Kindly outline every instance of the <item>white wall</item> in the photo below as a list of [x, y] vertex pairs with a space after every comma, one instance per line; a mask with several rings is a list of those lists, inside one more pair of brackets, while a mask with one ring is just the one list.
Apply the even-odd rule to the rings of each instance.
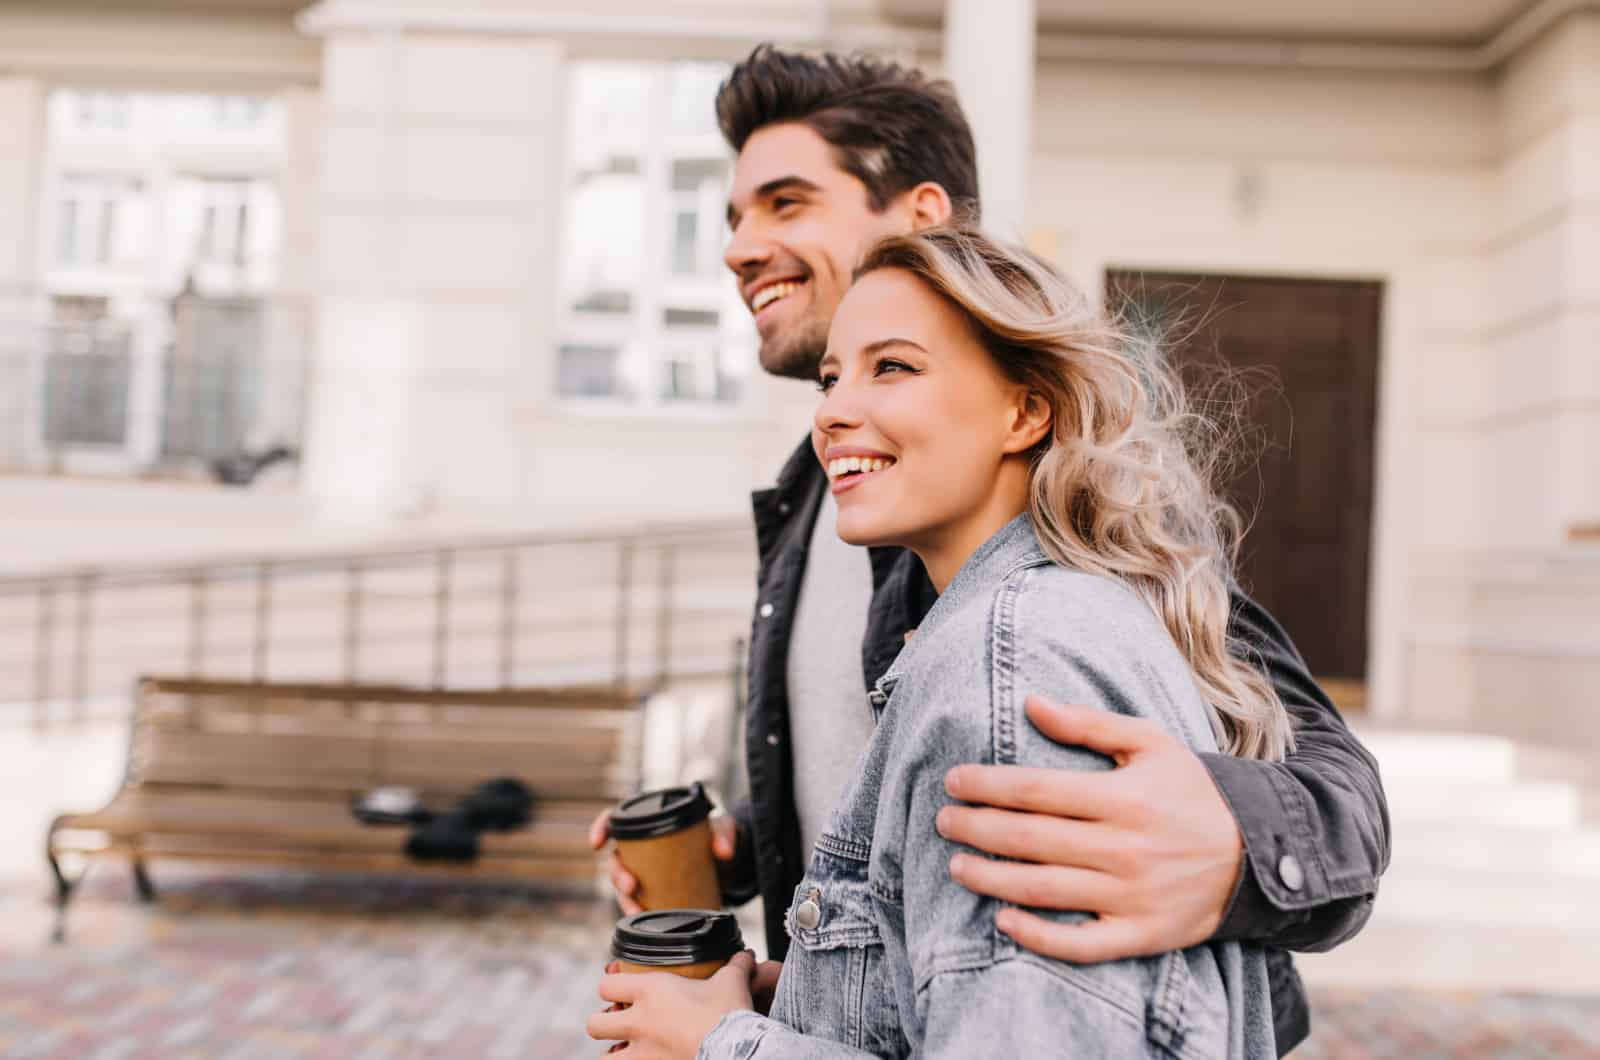
[[[1430, 658], [1419, 681], [1413, 641], [1438, 638], [1443, 624], [1475, 637], [1488, 617], [1533, 636], [1572, 638], [1574, 627], [1536, 621], [1548, 592], [1488, 597], [1471, 586], [1495, 554], [1558, 548], [1569, 525], [1600, 508], [1600, 54], [1600, 19], [1566, 20], [1500, 76], [1063, 64], [1040, 64], [1030, 210], [1036, 244], [1052, 247], [1078, 282], [1095, 291], [1108, 267], [1375, 279], [1384, 282], [1370, 638], [1370, 695], [1376, 710], [1393, 714], [1434, 696], [1441, 668]], [[1588, 618], [1600, 663], [1600, 614]]]

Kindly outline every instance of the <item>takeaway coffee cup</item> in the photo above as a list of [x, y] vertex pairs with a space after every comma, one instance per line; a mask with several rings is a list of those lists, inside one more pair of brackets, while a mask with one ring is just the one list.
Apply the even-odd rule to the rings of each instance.
[[738, 923], [732, 914], [699, 909], [672, 909], [643, 912], [620, 920], [615, 928], [612, 951], [621, 972], [630, 973], [663, 971], [693, 979], [708, 979], [745, 948]]
[[717, 909], [722, 906], [711, 842], [711, 832], [708, 820], [712, 807], [701, 783], [639, 794], [619, 804], [609, 815], [610, 830], [621, 862], [640, 881], [636, 899], [645, 910], [684, 909]]

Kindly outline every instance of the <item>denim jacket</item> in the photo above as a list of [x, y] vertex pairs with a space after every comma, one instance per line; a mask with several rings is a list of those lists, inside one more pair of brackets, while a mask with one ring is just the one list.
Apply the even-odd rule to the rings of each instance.
[[[1085, 965], [1052, 960], [1023, 949], [994, 926], [999, 902], [960, 887], [948, 875], [948, 860], [959, 849], [934, 830], [947, 768], [966, 761], [1081, 770], [1108, 769], [1110, 761], [1086, 749], [1060, 746], [1033, 729], [1024, 716], [1022, 698], [1028, 692], [1152, 718], [1199, 752], [1216, 750], [1214, 731], [1190, 670], [1158, 619], [1125, 585], [1053, 564], [1043, 553], [1026, 514], [1005, 526], [969, 559], [876, 687], [871, 701], [879, 714], [876, 730], [791, 902], [785, 924], [792, 939], [770, 1018], [746, 1011], [726, 1016], [701, 1045], [702, 1060], [754, 1060], [758, 1058], [1068, 1056], [1270, 1060], [1276, 1056], [1266, 964], [1259, 945], [1219, 941], [1155, 957]], [[1085, 914], [1039, 911], [1056, 920], [1081, 920]]]

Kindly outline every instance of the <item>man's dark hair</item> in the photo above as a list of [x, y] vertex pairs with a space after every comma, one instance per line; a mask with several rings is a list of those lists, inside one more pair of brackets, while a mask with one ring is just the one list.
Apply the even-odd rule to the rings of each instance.
[[764, 43], [734, 68], [716, 96], [716, 112], [722, 135], [735, 152], [741, 151], [751, 135], [770, 125], [793, 122], [807, 125], [831, 145], [840, 167], [865, 184], [872, 207], [880, 212], [898, 195], [928, 180], [940, 184], [949, 196], [957, 217], [976, 222], [979, 207], [976, 153], [972, 132], [949, 82], [929, 79], [919, 71], [867, 56], [826, 54], [816, 56], [786, 52]]

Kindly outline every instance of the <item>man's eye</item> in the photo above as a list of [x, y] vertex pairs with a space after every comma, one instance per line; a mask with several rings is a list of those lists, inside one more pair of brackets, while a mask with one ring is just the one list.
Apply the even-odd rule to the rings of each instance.
[[790, 207], [799, 205], [799, 200], [794, 198], [786, 197], [779, 197], [773, 200], [773, 207], [775, 211], [782, 212]]

